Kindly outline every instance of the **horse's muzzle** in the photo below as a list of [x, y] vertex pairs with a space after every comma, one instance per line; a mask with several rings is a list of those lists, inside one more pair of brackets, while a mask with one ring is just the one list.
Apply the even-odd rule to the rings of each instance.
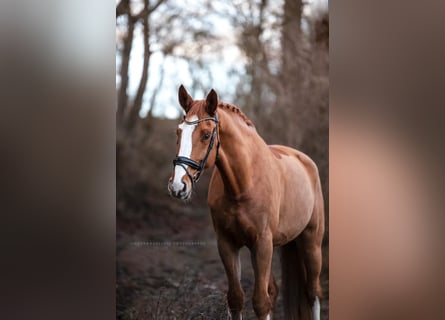
[[168, 184], [168, 190], [171, 196], [175, 197], [182, 200], [187, 200], [190, 198], [191, 194], [191, 188], [189, 188], [185, 182], [182, 182], [182, 185], [174, 184], [171, 178], [170, 177]]

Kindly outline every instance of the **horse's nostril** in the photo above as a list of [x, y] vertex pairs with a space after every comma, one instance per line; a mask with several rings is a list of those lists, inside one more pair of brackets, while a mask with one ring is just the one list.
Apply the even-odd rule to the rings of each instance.
[[182, 191], [186, 191], [187, 187], [186, 183], [184, 181], [183, 183], [183, 187]]

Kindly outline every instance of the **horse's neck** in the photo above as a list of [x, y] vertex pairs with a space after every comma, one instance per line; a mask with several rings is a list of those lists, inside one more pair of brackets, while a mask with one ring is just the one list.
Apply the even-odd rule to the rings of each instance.
[[230, 115], [229, 111], [220, 112], [220, 139], [221, 143], [220, 147], [219, 156], [216, 164], [221, 174], [226, 191], [234, 197], [242, 196], [254, 183], [253, 178], [258, 175], [253, 174], [257, 168], [258, 161], [261, 161], [261, 154], [267, 146], [260, 136], [256, 132], [253, 128], [250, 128], [242, 123], [243, 120], [238, 119], [234, 119], [238, 115]]

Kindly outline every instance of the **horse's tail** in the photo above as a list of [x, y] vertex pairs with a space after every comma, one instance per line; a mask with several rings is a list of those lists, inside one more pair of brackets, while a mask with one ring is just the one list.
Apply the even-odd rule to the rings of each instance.
[[301, 240], [297, 238], [296, 240], [292, 241], [281, 247], [282, 286], [284, 309], [285, 316], [284, 319], [289, 320], [308, 320], [312, 319], [311, 311], [311, 307], [306, 290], [306, 271], [303, 259], [303, 255], [299, 241]]

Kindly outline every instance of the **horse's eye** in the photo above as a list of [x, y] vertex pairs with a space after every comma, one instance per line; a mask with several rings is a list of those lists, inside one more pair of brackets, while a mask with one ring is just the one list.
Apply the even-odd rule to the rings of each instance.
[[210, 137], [210, 133], [205, 133], [203, 137], [203, 140], [208, 140]]

